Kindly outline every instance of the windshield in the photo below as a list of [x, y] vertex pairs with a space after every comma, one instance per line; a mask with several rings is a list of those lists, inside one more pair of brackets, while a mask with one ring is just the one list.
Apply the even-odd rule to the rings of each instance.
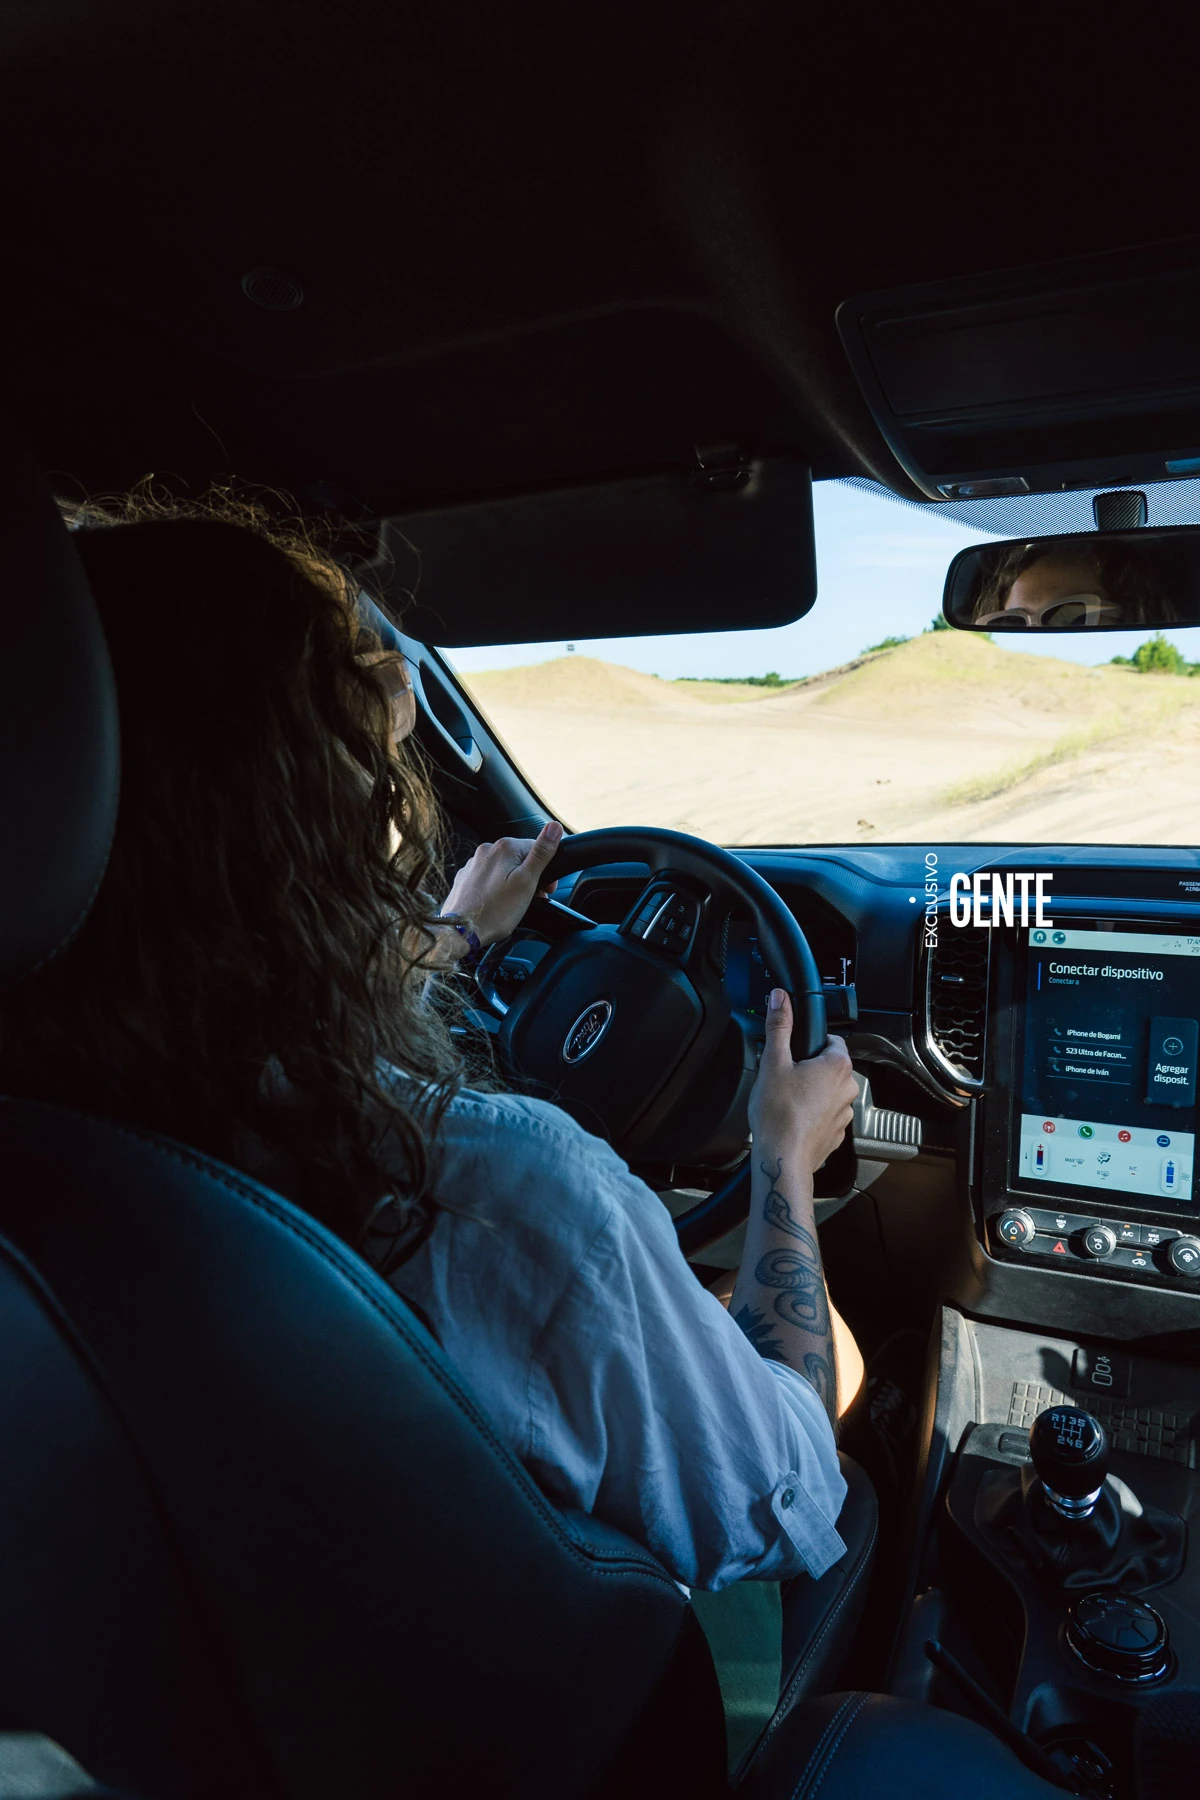
[[[1200, 831], [1200, 629], [1065, 636], [967, 634], [943, 627], [939, 611], [946, 568], [962, 547], [1039, 525], [989, 518], [990, 532], [960, 505], [954, 511], [905, 503], [864, 482], [817, 483], [814, 493], [819, 594], [811, 614], [783, 629], [453, 650], [446, 656], [536, 789], [572, 829], [651, 824], [685, 830], [730, 846], [991, 841], [1135, 844], [1196, 843]], [[1088, 497], [1072, 496], [1081, 529], [1090, 522]], [[1150, 524], [1163, 523], [1152, 491]]]

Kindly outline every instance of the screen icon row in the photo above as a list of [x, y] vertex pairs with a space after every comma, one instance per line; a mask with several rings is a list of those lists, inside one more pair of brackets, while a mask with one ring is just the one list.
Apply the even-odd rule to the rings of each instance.
[[1187, 1191], [1190, 1181], [1190, 1166], [1175, 1155], [1159, 1155], [1155, 1168], [1155, 1158], [1146, 1152], [1117, 1154], [1107, 1149], [1077, 1151], [1067, 1146], [1053, 1147], [1043, 1141], [1033, 1145], [1028, 1171], [1036, 1177], [1047, 1178], [1053, 1173], [1076, 1184], [1113, 1185], [1124, 1188], [1134, 1184], [1156, 1183], [1158, 1191], [1168, 1195]]
[[[1093, 1139], [1096, 1129], [1092, 1124], [1079, 1124], [1076, 1129], [1079, 1137], [1086, 1140]], [[1057, 1122], [1052, 1120], [1044, 1120], [1041, 1128], [1044, 1134], [1053, 1135], [1058, 1130]], [[1160, 1133], [1155, 1138], [1156, 1146], [1165, 1149], [1171, 1145], [1170, 1134]], [[1132, 1133], [1127, 1129], [1119, 1129], [1116, 1135], [1119, 1142], [1127, 1145], [1132, 1140]]]

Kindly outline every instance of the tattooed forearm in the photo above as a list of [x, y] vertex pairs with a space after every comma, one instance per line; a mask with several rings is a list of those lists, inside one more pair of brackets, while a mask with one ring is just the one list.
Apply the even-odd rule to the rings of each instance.
[[779, 1249], [770, 1252], [760, 1260], [755, 1270], [755, 1280], [764, 1287], [781, 1290], [775, 1298], [774, 1308], [779, 1317], [817, 1336], [826, 1337], [830, 1329], [830, 1318], [824, 1280], [818, 1259], [814, 1260], [803, 1250]]
[[804, 1373], [817, 1391], [827, 1411], [833, 1415], [836, 1407], [836, 1380], [831, 1361], [811, 1351], [804, 1357]]
[[810, 1382], [835, 1425], [837, 1416], [837, 1365], [832, 1334], [833, 1318], [825, 1284], [813, 1210], [811, 1174], [800, 1154], [778, 1156], [762, 1142], [753, 1165], [753, 1204], [747, 1224], [746, 1245], [732, 1301], [733, 1317], [752, 1345], [764, 1356], [783, 1363]]
[[782, 1172], [782, 1159], [777, 1157], [773, 1167], [765, 1162], [760, 1165], [761, 1172], [768, 1178], [769, 1188], [764, 1204], [763, 1215], [767, 1222], [788, 1234], [804, 1241], [816, 1253], [816, 1245], [811, 1235], [795, 1218], [788, 1202], [777, 1185]]
[[787, 1356], [783, 1341], [776, 1333], [764, 1310], [744, 1304], [734, 1316], [734, 1320], [760, 1355], [767, 1359], [786, 1362]]

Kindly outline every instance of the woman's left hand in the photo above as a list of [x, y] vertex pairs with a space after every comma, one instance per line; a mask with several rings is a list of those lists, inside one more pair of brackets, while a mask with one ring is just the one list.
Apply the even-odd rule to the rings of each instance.
[[551, 893], [556, 884], [542, 885], [540, 879], [561, 842], [564, 828], [556, 821], [550, 821], [535, 840], [508, 838], [479, 845], [467, 863], [457, 873], [442, 910], [445, 916], [458, 916], [470, 922], [482, 945], [495, 943], [516, 929], [537, 892]]

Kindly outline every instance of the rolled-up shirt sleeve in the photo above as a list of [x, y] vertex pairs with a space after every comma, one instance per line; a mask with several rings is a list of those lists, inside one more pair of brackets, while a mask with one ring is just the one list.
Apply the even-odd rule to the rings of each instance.
[[609, 1151], [588, 1172], [604, 1184], [603, 1219], [534, 1345], [529, 1371], [529, 1466], [546, 1492], [598, 1515], [645, 1544], [683, 1585], [716, 1590], [742, 1578], [786, 1579], [803, 1572], [818, 1577], [846, 1552], [835, 1525], [845, 1493], [831, 1424], [813, 1387], [790, 1368], [761, 1358], [718, 1300], [700, 1286], [680, 1250], [669, 1215], [659, 1199]]

